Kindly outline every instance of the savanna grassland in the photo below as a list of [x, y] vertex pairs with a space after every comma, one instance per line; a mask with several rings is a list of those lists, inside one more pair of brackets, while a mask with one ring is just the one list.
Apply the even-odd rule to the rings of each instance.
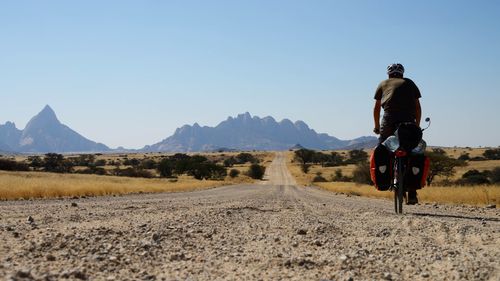
[[[418, 191], [419, 201], [425, 203], [441, 203], [460, 204], [481, 206], [500, 203], [500, 184], [496, 183], [490, 184], [455, 184], [468, 172], [472, 170], [476, 170], [480, 172], [491, 171], [500, 166], [500, 160], [490, 160], [484, 159], [483, 155], [487, 148], [443, 148], [447, 155], [452, 158], [458, 158], [461, 156], [467, 155], [470, 160], [464, 161], [466, 165], [459, 165], [454, 168], [452, 174], [447, 176], [439, 175], [435, 178], [431, 186], [427, 186]], [[356, 164], [350, 164], [328, 167], [312, 164], [307, 173], [303, 172], [299, 163], [294, 158], [294, 152], [288, 152], [288, 168], [299, 184], [305, 186], [314, 185], [333, 192], [341, 193], [356, 196], [361, 196], [392, 199], [393, 195], [390, 191], [377, 191], [374, 186], [369, 184], [357, 183], [350, 180], [341, 180], [335, 179], [335, 174], [340, 172], [345, 178], [352, 178], [356, 168]], [[348, 157], [348, 151], [335, 151], [344, 157]], [[325, 180], [323, 181], [318, 181], [314, 179], [319, 175]], [[372, 150], [365, 150], [371, 156]]]
[[[110, 195], [119, 195], [133, 193], [178, 192], [198, 190], [233, 184], [250, 183], [256, 180], [247, 174], [252, 161], [241, 163], [227, 163], [227, 159], [233, 159], [242, 153], [239, 152], [185, 154], [189, 157], [203, 157], [207, 163], [217, 165], [223, 171], [215, 177], [200, 175], [197, 180], [191, 171], [176, 173], [175, 167], [171, 168], [171, 175], [163, 176], [159, 166], [162, 160], [169, 157], [173, 157], [173, 154], [156, 153], [140, 154], [92, 154], [89, 161], [89, 154], [81, 155], [63, 155], [64, 159], [77, 159], [72, 162], [77, 164], [72, 166], [70, 170], [62, 172], [46, 172], [43, 167], [34, 168], [30, 166], [29, 171], [0, 171], [0, 200], [8, 200], [42, 198], [73, 197]], [[273, 153], [261, 152], [251, 152], [253, 162], [258, 162], [258, 165], [265, 167], [270, 163], [273, 157]], [[9, 158], [19, 163], [28, 163], [33, 160], [33, 156], [16, 156]], [[83, 159], [94, 164], [78, 166]], [[38, 157], [43, 160], [43, 155]]]

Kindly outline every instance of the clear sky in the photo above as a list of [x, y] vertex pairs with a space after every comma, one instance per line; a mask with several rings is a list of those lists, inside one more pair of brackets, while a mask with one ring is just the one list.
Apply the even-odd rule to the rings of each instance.
[[227, 118], [247, 111], [254, 115], [304, 121], [317, 131], [346, 139], [372, 134], [373, 93], [378, 83], [385, 78], [385, 69], [388, 63], [399, 62], [405, 65], [406, 75], [417, 83], [422, 93], [423, 115], [432, 117], [433, 124], [424, 136], [431, 145], [460, 146], [500, 146], [500, 1], [333, 1], [274, 1], [188, 1], [41, 1], [8, 0], [0, 2], [0, 122], [13, 121], [22, 129], [30, 118], [49, 103], [61, 121], [90, 139], [115, 147], [137, 148], [160, 141], [185, 124], [216, 125]]

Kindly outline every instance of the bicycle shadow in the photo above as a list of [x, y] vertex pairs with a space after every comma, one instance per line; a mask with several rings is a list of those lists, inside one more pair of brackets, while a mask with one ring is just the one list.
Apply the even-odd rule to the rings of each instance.
[[448, 218], [462, 219], [478, 221], [495, 222], [500, 222], [500, 218], [483, 217], [467, 216], [458, 215], [440, 214], [438, 214], [417, 212], [415, 213], [407, 213], [415, 216], [428, 217]]

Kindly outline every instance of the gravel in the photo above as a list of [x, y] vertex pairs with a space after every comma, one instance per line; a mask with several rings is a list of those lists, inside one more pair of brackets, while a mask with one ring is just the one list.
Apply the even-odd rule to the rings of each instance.
[[[294, 186], [280, 154], [268, 170], [268, 184], [230, 186], [197, 192], [153, 194], [56, 200], [0, 201], [0, 280], [289, 280], [499, 280], [500, 240], [500, 215], [498, 209], [491, 209], [441, 205], [437, 208], [433, 205], [408, 206], [404, 215], [394, 215], [391, 201], [330, 193], [313, 187], [305, 188]], [[79, 209], [69, 207], [74, 200], [78, 200]]]

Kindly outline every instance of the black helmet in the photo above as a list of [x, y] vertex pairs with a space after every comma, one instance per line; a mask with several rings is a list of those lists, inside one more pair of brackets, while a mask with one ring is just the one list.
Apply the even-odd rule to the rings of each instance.
[[397, 74], [403, 75], [404, 73], [404, 68], [402, 64], [398, 63], [393, 63], [395, 64], [390, 64], [387, 68], [387, 73], [388, 75]]

